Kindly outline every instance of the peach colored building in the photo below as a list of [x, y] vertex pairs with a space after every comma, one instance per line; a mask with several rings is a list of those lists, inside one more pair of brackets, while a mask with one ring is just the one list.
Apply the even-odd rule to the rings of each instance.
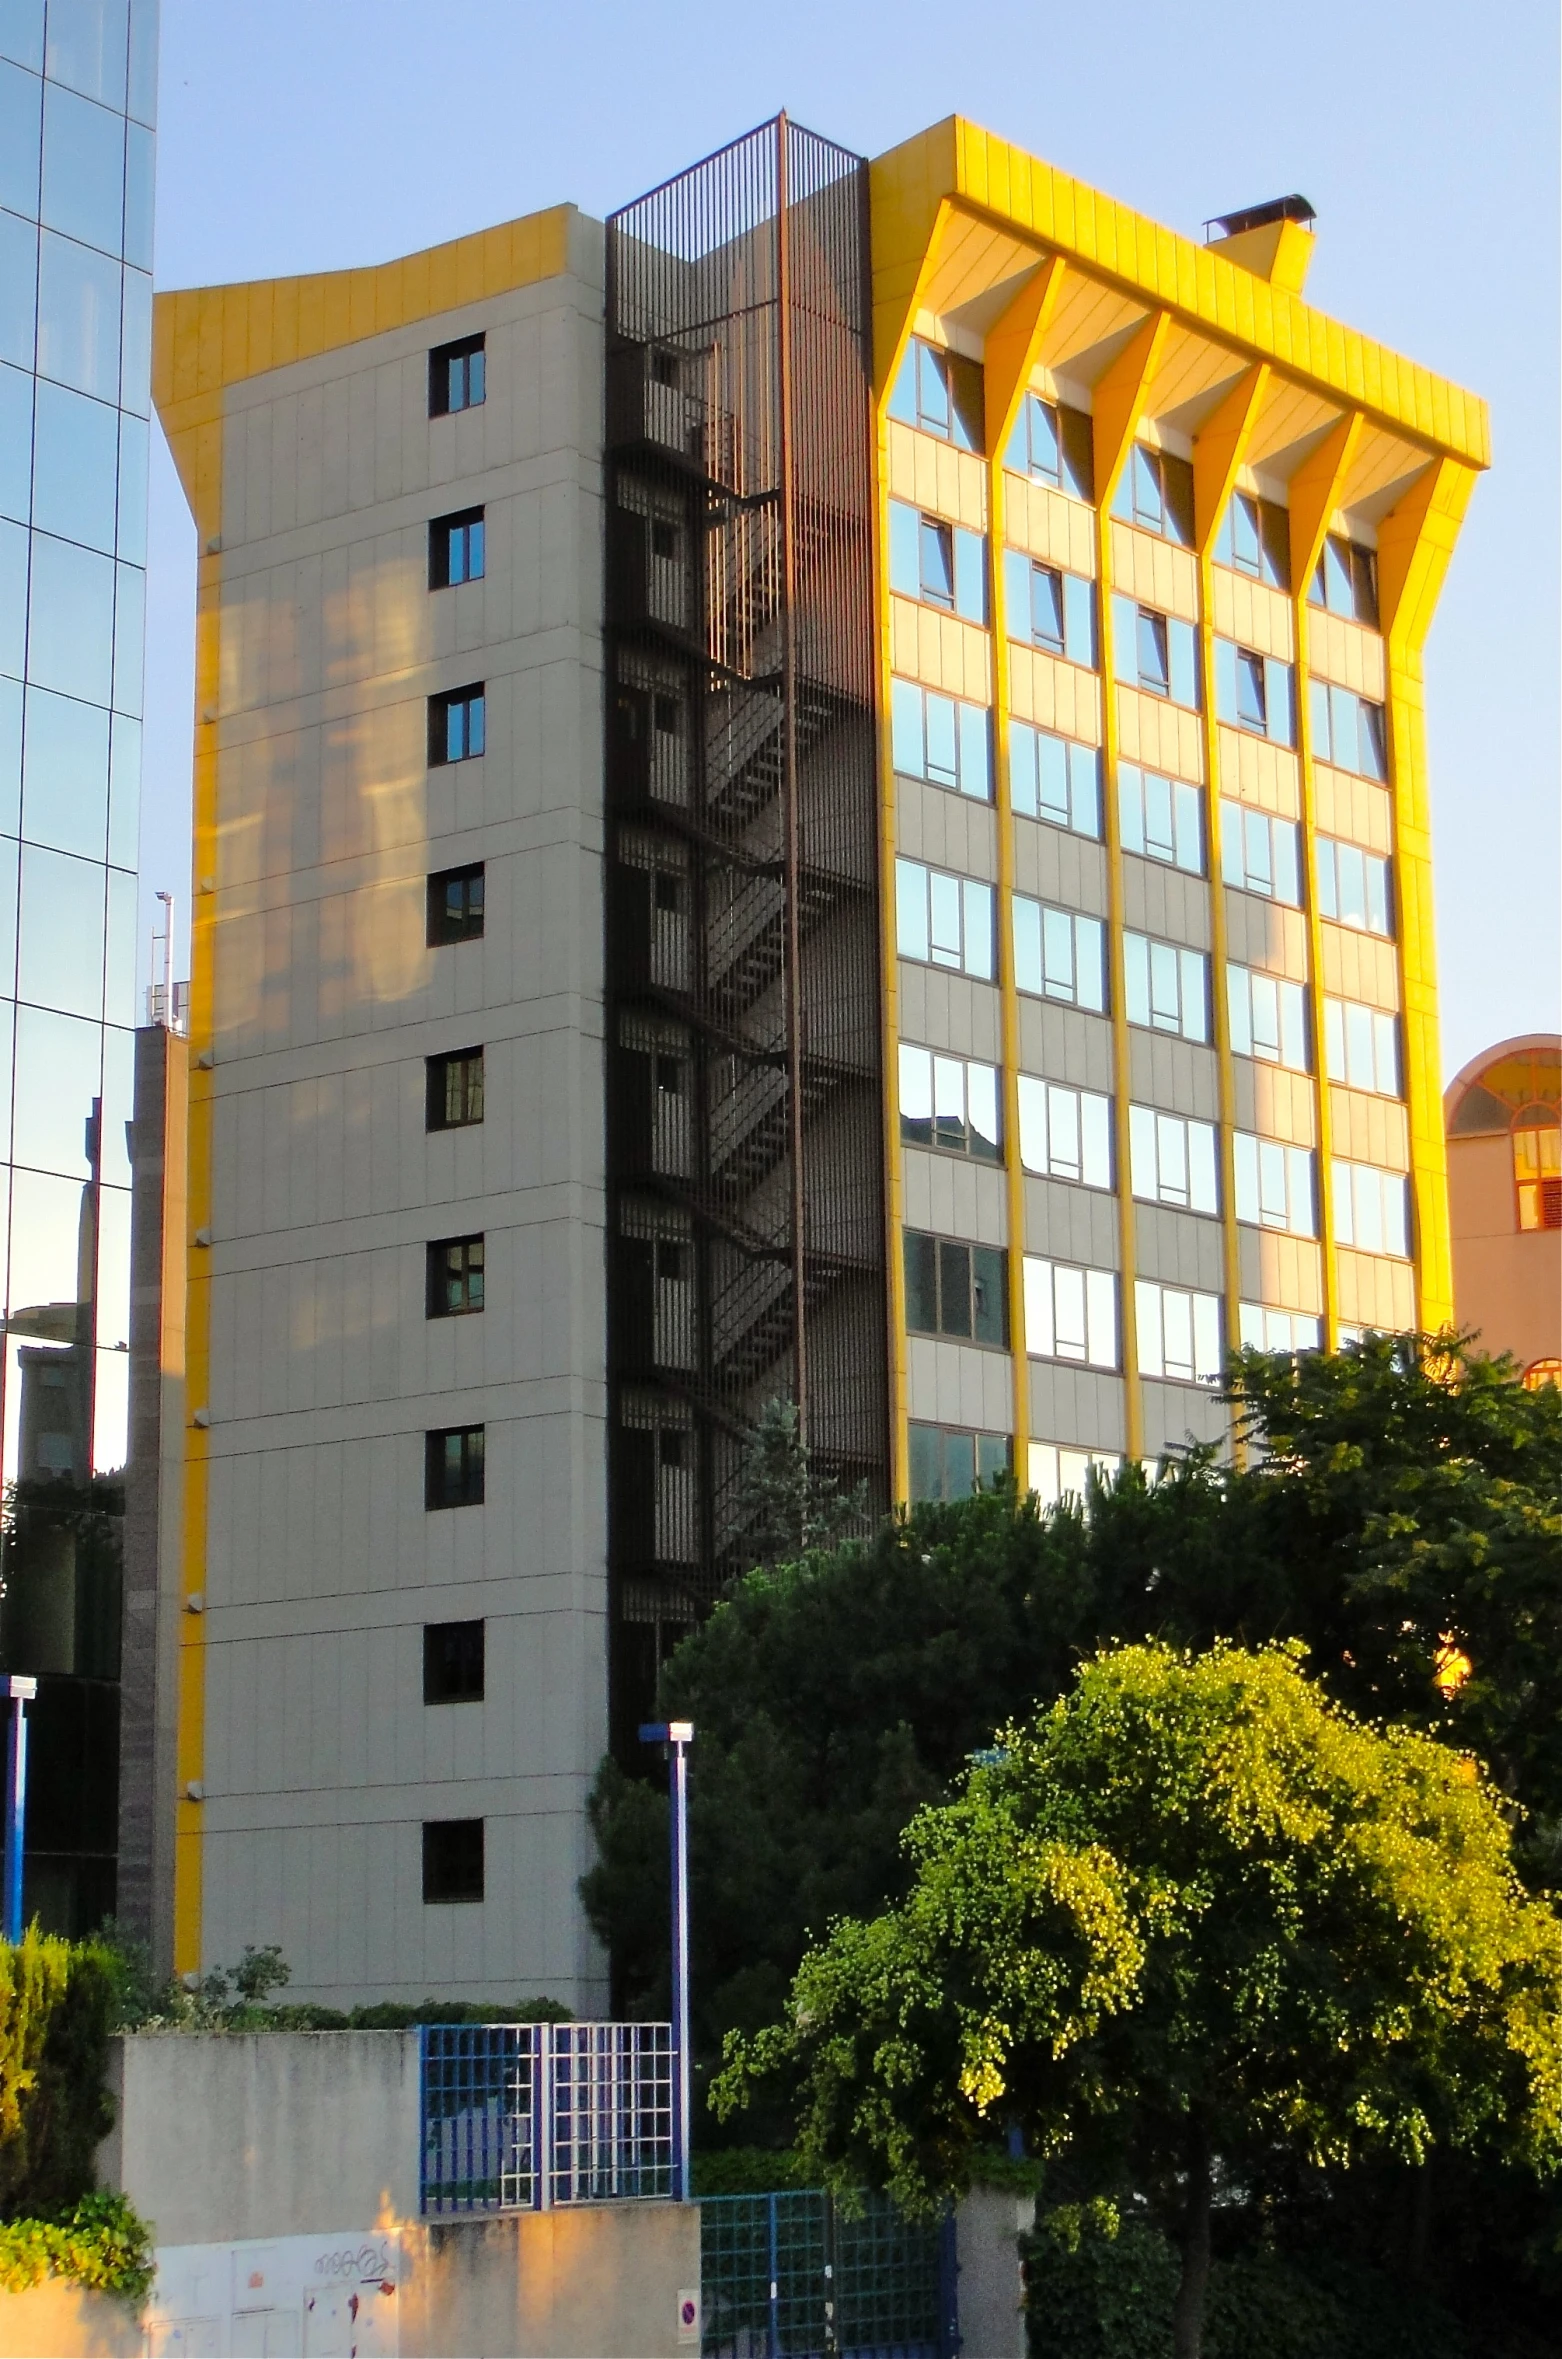
[[1562, 1380], [1562, 1037], [1537, 1034], [1503, 1040], [1467, 1064], [1445, 1091], [1455, 1302], [1459, 1325], [1479, 1330], [1487, 1351], [1511, 1353], [1528, 1377]]

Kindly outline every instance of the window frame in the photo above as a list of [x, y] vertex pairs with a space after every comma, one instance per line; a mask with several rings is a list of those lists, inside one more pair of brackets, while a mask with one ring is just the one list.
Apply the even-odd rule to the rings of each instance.
[[[486, 1232], [427, 1241], [425, 1249], [425, 1316], [429, 1321], [482, 1315], [485, 1305]], [[456, 1281], [464, 1300], [451, 1301], [452, 1275], [448, 1257], [459, 1252], [460, 1258]]]
[[[1288, 595], [1290, 588], [1289, 514], [1286, 508], [1254, 494], [1233, 490], [1215, 537], [1212, 553], [1213, 561]], [[1254, 555], [1251, 560], [1238, 550], [1235, 519], [1240, 510], [1253, 539]]]
[[[1218, 1125], [1132, 1101], [1129, 1108], [1131, 1191], [1136, 1200], [1161, 1205], [1202, 1218], [1220, 1217], [1220, 1166]], [[1182, 1185], [1168, 1184], [1168, 1161], [1181, 1164]]]
[[[478, 1044], [470, 1047], [437, 1052], [425, 1058], [425, 1130], [430, 1134], [479, 1127], [485, 1121], [486, 1099], [485, 1046]], [[477, 1068], [475, 1093], [479, 1111], [451, 1119], [448, 1112], [450, 1101], [449, 1081], [450, 1069], [457, 1064], [470, 1066], [475, 1062]], [[464, 1102], [470, 1104], [474, 1094], [469, 1073], [463, 1093]]]
[[[908, 1228], [902, 1229], [908, 1333], [1005, 1353], [1009, 1350], [1008, 1249]], [[914, 1323], [913, 1310], [921, 1311], [929, 1270], [936, 1324]], [[965, 1325], [946, 1323], [949, 1316], [964, 1317]], [[964, 1272], [964, 1294], [958, 1272], [962, 1255]], [[926, 1264], [926, 1270], [913, 1269], [914, 1260]]]
[[[427, 874], [426, 886], [426, 948], [452, 947], [484, 938], [486, 907], [486, 862], [478, 861]], [[475, 897], [467, 890], [459, 923], [452, 919], [448, 899], [451, 887], [459, 885], [469, 888], [475, 883], [479, 889]]]
[[1324, 995], [1324, 1072], [1328, 1082], [1359, 1092], [1395, 1100], [1403, 1098], [1404, 1069], [1399, 1016], [1370, 1003], [1348, 1000], [1333, 994]]
[[[480, 682], [430, 695], [428, 699], [428, 767], [441, 767], [483, 757], [486, 749], [486, 683]], [[460, 715], [458, 750], [451, 751], [452, 721]]]
[[[1112, 1372], [1121, 1369], [1122, 1341], [1117, 1272], [1026, 1252], [1023, 1259], [1022, 1282], [1025, 1313], [1025, 1357]], [[1069, 1329], [1067, 1347], [1061, 1342], [1060, 1279], [1064, 1282]]]
[[[432, 348], [429, 353], [428, 416], [433, 418], [460, 414], [484, 404], [486, 399], [486, 335], [480, 332]], [[459, 363], [462, 369], [461, 399], [454, 401], [450, 398], [453, 382], [452, 367]], [[479, 365], [476, 371], [477, 391], [470, 390], [473, 373], [470, 365], [475, 358]]]
[[[1202, 711], [1203, 700], [1196, 626], [1123, 592], [1113, 591], [1113, 675], [1118, 682], [1183, 710]], [[1164, 665], [1147, 672], [1142, 658], [1147, 628], [1151, 649], [1164, 652]]]
[[[984, 410], [982, 363], [914, 334], [908, 339], [887, 404], [888, 417], [964, 451], [981, 456], [984, 440], [982, 429]], [[923, 400], [929, 379], [941, 397], [936, 408], [927, 408]]]
[[[985, 880], [969, 878], [896, 855], [896, 954], [913, 962], [989, 983], [997, 981], [996, 888]], [[934, 954], [951, 948], [947, 930], [951, 908], [957, 916], [959, 941], [955, 956]], [[985, 966], [968, 963], [978, 935], [985, 936]], [[920, 928], [911, 903], [920, 892]], [[935, 938], [935, 928], [942, 924], [946, 930], [941, 938]]]
[[[486, 1855], [485, 1822], [482, 1818], [422, 1822], [422, 1897], [424, 1906], [481, 1905], [486, 1898]], [[458, 1831], [464, 1836], [468, 1853], [475, 1851], [476, 1865], [475, 1888], [457, 1889], [447, 1867], [442, 1879], [434, 1855], [441, 1846], [431, 1842], [431, 1837], [453, 1837]], [[465, 1861], [470, 1886], [471, 1857]], [[477, 1831], [475, 1845], [470, 1841], [473, 1828]], [[443, 1880], [446, 1889], [433, 1888]], [[449, 1847], [453, 1853], [458, 1847], [452, 1842]]]
[[[1089, 413], [1026, 389], [1003, 458], [1004, 469], [1026, 480], [1044, 482], [1065, 496], [1087, 505], [1094, 505], [1093, 433]], [[1037, 413], [1050, 420], [1050, 440], [1057, 453], [1057, 466], [1037, 462], [1034, 424]]]
[[[1333, 923], [1387, 940], [1395, 939], [1392, 859], [1345, 838], [1319, 834], [1314, 839], [1316, 888], [1319, 914]], [[1347, 913], [1341, 879], [1342, 855], [1362, 863], [1361, 919]]]
[[[1281, 906], [1302, 907], [1300, 824], [1226, 796], [1221, 797], [1221, 873], [1223, 886], [1270, 900]], [[1252, 864], [1256, 838], [1262, 840], [1265, 866], [1262, 872]]]
[[[1332, 1160], [1331, 1191], [1335, 1244], [1385, 1259], [1413, 1260], [1413, 1213], [1407, 1174], [1336, 1155]], [[1361, 1199], [1375, 1190], [1378, 1198], [1376, 1217], [1363, 1224]], [[1385, 1241], [1372, 1242], [1374, 1226]], [[1391, 1242], [1391, 1233], [1403, 1239], [1400, 1243]], [[1358, 1235], [1365, 1225], [1367, 1235]]]
[[[429, 550], [429, 588], [431, 592], [460, 586], [486, 578], [486, 509], [479, 505], [432, 518], [428, 528]], [[459, 549], [461, 570], [456, 571], [454, 561]]]
[[1168, 541], [1170, 545], [1190, 549], [1194, 544], [1193, 476], [1191, 463], [1166, 450], [1134, 441], [1120, 473], [1111, 511], [1114, 519]]
[[[1063, 909], [1017, 891], [1011, 894], [1010, 950], [1015, 991], [1025, 996], [1051, 1000], [1095, 1014], [1108, 1013], [1107, 940], [1105, 922], [1086, 912]], [[1070, 981], [1066, 989], [1057, 979], [1063, 970], [1056, 960], [1066, 931], [1068, 945]], [[1081, 992], [1081, 977], [1089, 984], [1086, 993]]]
[[[1199, 1289], [1184, 1288], [1145, 1278], [1135, 1278], [1136, 1354], [1139, 1377], [1153, 1381], [1185, 1384], [1207, 1390], [1221, 1381], [1224, 1367], [1222, 1298]], [[1166, 1316], [1168, 1303], [1186, 1303], [1189, 1352], [1186, 1375], [1181, 1373], [1182, 1362], [1173, 1368], [1168, 1361]], [[1147, 1365], [1147, 1342], [1153, 1330], [1156, 1340], [1155, 1365]]]
[[[992, 756], [992, 714], [989, 707], [927, 687], [897, 674], [891, 680], [890, 721], [891, 761], [895, 773], [989, 805], [994, 801], [994, 766]], [[933, 765], [933, 708], [949, 709], [948, 741], [953, 763]], [[915, 768], [902, 758], [916, 751]]]
[[[1226, 966], [1228, 1031], [1232, 1052], [1297, 1073], [1312, 1074], [1314, 1065], [1313, 1047], [1309, 1035], [1306, 986], [1298, 982], [1229, 959]], [[1275, 1054], [1258, 1045], [1261, 1037], [1254, 1019], [1255, 995], [1267, 989], [1275, 993]], [[1295, 1061], [1289, 1051], [1294, 1047], [1301, 1061]]]
[[[1023, 1072], [1017, 1076], [1020, 1163], [1025, 1172], [1066, 1185], [1085, 1187], [1109, 1193], [1114, 1189], [1114, 1167], [1111, 1096]], [[1072, 1156], [1054, 1157], [1054, 1125], [1061, 1100], [1073, 1100], [1071, 1130], [1078, 1151]], [[1038, 1131], [1045, 1150], [1045, 1161], [1031, 1159], [1038, 1142]]]
[[[897, 1109], [902, 1143], [1001, 1169], [1003, 1163], [1001, 1074], [998, 1066], [901, 1039], [897, 1044]], [[908, 1060], [926, 1060], [927, 1101], [930, 1109], [926, 1117], [907, 1114]], [[940, 1111], [940, 1086], [948, 1089], [951, 1072], [958, 1075], [962, 1110], [958, 1120], [967, 1137], [963, 1145], [939, 1134], [944, 1124], [954, 1124], [954, 1114]], [[983, 1086], [991, 1085], [993, 1134], [986, 1138], [971, 1111], [971, 1074], [986, 1076]], [[925, 1119], [928, 1136], [918, 1136], [907, 1124]]]
[[[1055, 826], [1097, 842], [1103, 838], [1101, 781], [1103, 765], [1101, 749], [1011, 716], [1009, 746], [1009, 795], [1011, 811], [1045, 825]], [[1043, 787], [1061, 769], [1064, 800], [1061, 804], [1044, 799]], [[1043, 750], [1057, 748], [1056, 755]]]
[[[978, 1488], [991, 1488], [999, 1475], [1012, 1474], [1012, 1436], [976, 1429], [950, 1427], [915, 1419], [908, 1421], [908, 1504], [945, 1503], [974, 1495]], [[948, 1444], [970, 1442], [972, 1482], [964, 1489], [949, 1488]], [[919, 1450], [918, 1436], [929, 1437], [938, 1444], [940, 1487], [936, 1490], [918, 1487], [919, 1456], [928, 1454], [925, 1441]], [[983, 1458], [989, 1462], [984, 1472]]]
[[1319, 1231], [1315, 1160], [1313, 1150], [1237, 1128], [1233, 1132], [1234, 1215], [1239, 1225], [1316, 1240]]
[[[423, 1704], [429, 1708], [486, 1702], [486, 1621], [480, 1618], [423, 1624]], [[445, 1641], [443, 1661], [440, 1642]], [[470, 1635], [476, 1633], [475, 1645]]]
[[[1197, 784], [1120, 759], [1117, 764], [1119, 837], [1123, 850], [1192, 875], [1205, 876], [1207, 864], [1202, 790]], [[1151, 787], [1164, 787], [1169, 828], [1164, 852], [1150, 840]], [[1193, 859], [1184, 857], [1191, 826]]]
[[[426, 1513], [456, 1512], [464, 1508], [486, 1505], [486, 1424], [480, 1423], [425, 1431], [424, 1504]], [[458, 1441], [462, 1444], [458, 1458], [457, 1496], [444, 1495], [453, 1487], [443, 1479], [450, 1465], [449, 1442]]]
[[[1209, 954], [1186, 945], [1169, 942], [1126, 928], [1123, 939], [1125, 1009], [1128, 1023], [1140, 1029], [1208, 1046], [1211, 1041], [1211, 962]], [[1175, 977], [1176, 1023], [1157, 1022], [1157, 1008], [1170, 1006], [1165, 994], [1168, 975]], [[1187, 1021], [1196, 982], [1199, 1029], [1190, 1031]]]

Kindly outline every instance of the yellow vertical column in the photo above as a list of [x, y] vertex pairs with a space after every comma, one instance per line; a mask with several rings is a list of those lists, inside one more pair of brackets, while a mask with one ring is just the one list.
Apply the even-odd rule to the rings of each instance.
[[[173, 1248], [185, 1251], [187, 1267], [186, 1408], [182, 1587], [206, 1591], [210, 1432], [193, 1418], [208, 1409], [211, 1393], [211, 1251], [192, 1242], [197, 1231], [210, 1232], [212, 1215], [213, 1079], [217, 830], [217, 714], [220, 694], [221, 558], [216, 552], [200, 555], [197, 599], [189, 1076], [187, 1230]], [[184, 1611], [180, 1618], [177, 1708], [174, 1891], [174, 1966], [182, 1974], [201, 1967], [205, 1803], [190, 1798], [189, 1787], [203, 1783], [205, 1766], [206, 1613]], [[221, 514], [222, 421], [220, 396], [211, 421], [196, 428], [198, 490], [190, 504], [203, 522]]]
[[1195, 545], [1198, 564], [1200, 671], [1207, 824], [1206, 833], [1211, 912], [1213, 1021], [1218, 1067], [1224, 1277], [1228, 1349], [1238, 1341], [1241, 1291], [1239, 1234], [1236, 1218], [1234, 1156], [1236, 1105], [1226, 977], [1228, 949], [1222, 866], [1220, 777], [1215, 685], [1211, 568], [1213, 543], [1270, 383], [1269, 364], [1260, 364], [1246, 374], [1207, 421], [1193, 443]]
[[1319, 1229], [1322, 1259], [1326, 1349], [1338, 1348], [1339, 1295], [1332, 1181], [1332, 1113], [1326, 1065], [1321, 925], [1316, 889], [1314, 758], [1308, 673], [1308, 588], [1364, 426], [1360, 413], [1352, 413], [1342, 419], [1291, 478], [1289, 508], [1297, 739], [1302, 829], [1302, 862], [1308, 954], [1307, 1002], [1315, 1079]]
[[1012, 1351], [1014, 1468], [1021, 1492], [1028, 1488], [1030, 1427], [1023, 1273], [1026, 1227], [1025, 1175], [1020, 1158], [1018, 1077], [1020, 1068], [1019, 1012], [1012, 951], [1014, 844], [1010, 788], [1009, 691], [1003, 552], [1005, 547], [1003, 457], [1047, 327], [1063, 288], [1064, 263], [1057, 257], [1042, 266], [986, 336], [984, 348], [984, 426], [988, 468], [989, 613], [991, 621], [994, 689], [992, 720], [998, 854], [998, 918], [1004, 1144], [1009, 1238], [1009, 1321]]
[[1170, 325], [1169, 313], [1152, 313], [1095, 386], [1093, 396], [1093, 454], [1097, 528], [1098, 626], [1102, 706], [1102, 781], [1108, 862], [1110, 989], [1114, 1060], [1114, 1133], [1121, 1267], [1120, 1288], [1126, 1455], [1133, 1460], [1143, 1456], [1143, 1408], [1138, 1366], [1135, 1293], [1136, 1239], [1130, 1148], [1131, 1048], [1126, 1005], [1124, 937], [1124, 877], [1117, 790], [1118, 727], [1111, 603], [1112, 574], [1111, 505], [1146, 405]]
[[1454, 1319], [1437, 989], [1422, 654], [1441, 585], [1474, 483], [1474, 470], [1446, 458], [1430, 465], [1379, 527], [1379, 604], [1385, 643], [1390, 760], [1395, 822], [1395, 903], [1403, 1011], [1404, 1067], [1414, 1211], [1418, 1325], [1432, 1332]]

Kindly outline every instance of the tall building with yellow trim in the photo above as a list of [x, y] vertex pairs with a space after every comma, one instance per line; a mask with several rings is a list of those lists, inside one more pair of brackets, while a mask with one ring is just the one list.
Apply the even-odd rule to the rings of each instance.
[[598, 226], [566, 208], [372, 270], [160, 298], [156, 395], [200, 529], [186, 1470], [175, 1954], [182, 1967], [280, 1940], [306, 1996], [548, 1993], [595, 2004], [602, 1971], [578, 1918], [587, 1786], [606, 1744], [630, 1755], [661, 1657], [746, 1556], [757, 1511], [746, 1446], [766, 1400], [793, 1398], [816, 1471], [889, 1500], [957, 1494], [1003, 1467], [1051, 1498], [1103, 1463], [1221, 1434], [1212, 1380], [1237, 1342], [1295, 1351], [1451, 1312], [1420, 651], [1487, 436], [1482, 404], [1305, 305], [1311, 214], [1294, 198], [1227, 218], [1206, 244], [1176, 236], [955, 118], [868, 164], [780, 118]]

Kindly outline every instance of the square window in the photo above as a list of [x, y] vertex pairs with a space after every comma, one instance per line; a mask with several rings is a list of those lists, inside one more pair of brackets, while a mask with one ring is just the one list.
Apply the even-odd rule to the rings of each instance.
[[479, 334], [434, 348], [429, 354], [429, 416], [453, 414], [482, 404], [485, 399], [485, 337]]
[[480, 507], [434, 519], [429, 526], [429, 586], [432, 591], [482, 578], [485, 572], [485, 511]]
[[483, 1701], [485, 1692], [485, 1624], [482, 1619], [425, 1625], [423, 1635], [423, 1700], [425, 1705]]
[[425, 1905], [481, 1902], [484, 1897], [484, 1821], [478, 1819], [424, 1823], [422, 1830], [422, 1894]]
[[431, 1319], [476, 1314], [484, 1309], [485, 1238], [481, 1235], [430, 1242], [426, 1249], [426, 1316]]
[[428, 704], [428, 761], [431, 768], [478, 757], [485, 752], [485, 691], [481, 683], [430, 697]]
[[484, 1050], [479, 1047], [446, 1052], [426, 1059], [426, 1127], [430, 1132], [480, 1124], [484, 1119]]
[[426, 1433], [425, 1508], [429, 1512], [482, 1504], [485, 1496], [485, 1427], [481, 1425]]
[[484, 934], [485, 891], [485, 864], [477, 863], [429, 875], [427, 883], [427, 909], [426, 942], [430, 948], [479, 939]]

